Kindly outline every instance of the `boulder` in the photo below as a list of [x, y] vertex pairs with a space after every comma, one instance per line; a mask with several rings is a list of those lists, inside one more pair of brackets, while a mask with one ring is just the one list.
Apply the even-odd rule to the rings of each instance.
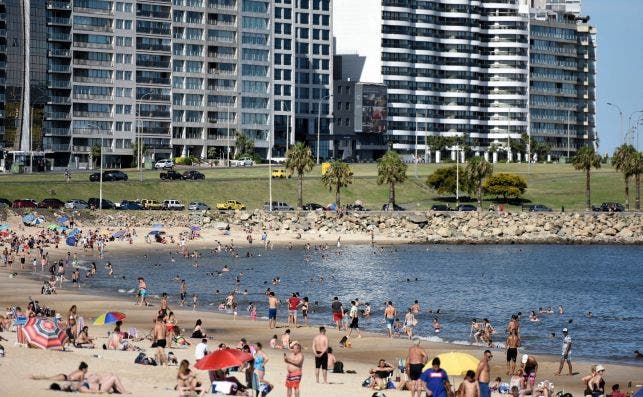
[[452, 233], [450, 229], [445, 227], [441, 227], [437, 230], [437, 234], [441, 237], [443, 238], [447, 238], [451, 237]]
[[218, 230], [229, 230], [230, 228], [230, 227], [229, 223], [225, 222], [216, 222], [212, 225]]

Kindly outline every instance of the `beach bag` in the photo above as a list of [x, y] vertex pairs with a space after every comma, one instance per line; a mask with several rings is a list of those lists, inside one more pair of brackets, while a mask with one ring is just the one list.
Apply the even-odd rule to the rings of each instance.
[[142, 352], [138, 354], [138, 356], [134, 359], [135, 364], [141, 364], [145, 365], [145, 362], [147, 357], [145, 353]]
[[369, 377], [365, 379], [362, 383], [362, 387], [368, 387], [370, 386], [372, 381], [371, 377]]
[[344, 363], [340, 361], [336, 361], [333, 368], [333, 373], [344, 373], [343, 364]]
[[393, 381], [389, 380], [388, 381], [386, 385], [386, 388], [389, 389], [396, 389], [396, 387]]

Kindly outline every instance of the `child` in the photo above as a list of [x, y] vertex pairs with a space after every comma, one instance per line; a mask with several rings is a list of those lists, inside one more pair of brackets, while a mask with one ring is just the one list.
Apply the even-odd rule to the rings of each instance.
[[256, 321], [256, 307], [254, 303], [255, 302], [250, 302], [249, 307], [248, 305], [248, 310], [250, 317], [253, 321]]
[[195, 311], [197, 307], [198, 303], [198, 299], [197, 294], [194, 294], [192, 299], [193, 303], [193, 311]]

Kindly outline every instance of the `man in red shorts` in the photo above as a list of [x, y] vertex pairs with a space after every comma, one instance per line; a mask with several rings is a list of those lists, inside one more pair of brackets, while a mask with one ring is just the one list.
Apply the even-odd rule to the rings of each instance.
[[302, 348], [299, 343], [295, 343], [290, 353], [284, 353], [284, 361], [287, 365], [287, 375], [285, 383], [287, 390], [287, 397], [292, 397], [293, 393], [295, 397], [300, 397], [299, 389], [302, 376], [302, 370], [304, 358], [302, 352]]
[[342, 304], [339, 300], [338, 297], [334, 297], [331, 306], [333, 316], [333, 320], [336, 324], [338, 330], [341, 330], [341, 327], [343, 315], [343, 308]]

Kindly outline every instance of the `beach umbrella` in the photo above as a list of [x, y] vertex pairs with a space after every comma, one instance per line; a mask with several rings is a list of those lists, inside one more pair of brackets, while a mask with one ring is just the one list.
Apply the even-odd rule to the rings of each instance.
[[28, 344], [39, 348], [46, 349], [62, 347], [68, 337], [57, 321], [51, 318], [41, 317], [31, 317], [23, 327], [22, 330]]
[[68, 236], [66, 240], [66, 244], [69, 246], [75, 246], [77, 241], [75, 237], [76, 236]]
[[153, 230], [149, 232], [148, 235], [157, 235], [161, 234], [161, 232], [157, 230]]
[[113, 234], [112, 237], [117, 238], [119, 238], [125, 234], [125, 230], [122, 230], [122, 229], [118, 231]]
[[1, 225], [0, 226], [0, 231], [8, 230], [10, 227], [10, 225], [8, 224], [3, 224]]
[[157, 223], [158, 224], [153, 224], [152, 227], [154, 229], [160, 229], [164, 228], [164, 225], [163, 224], [159, 224]]
[[31, 225], [34, 221], [37, 218], [32, 214], [27, 214], [22, 217], [22, 220], [25, 225]]
[[[470, 354], [459, 352], [449, 352], [437, 355], [441, 362], [440, 367], [446, 371], [448, 375], [465, 375], [468, 370], [472, 370], [475, 371], [480, 360]], [[431, 367], [431, 360], [429, 360], [422, 370], [425, 371]]]
[[253, 356], [251, 354], [235, 349], [226, 348], [224, 349], [215, 351], [205, 356], [195, 364], [195, 368], [203, 370], [215, 370], [224, 369], [242, 366], [247, 361], [253, 360]]
[[32, 223], [32, 225], [39, 225], [43, 223], [44, 223], [45, 219], [41, 217], [37, 217], [37, 219], [36, 217]]
[[125, 318], [125, 314], [118, 312], [107, 312], [102, 314], [95, 319], [93, 323], [95, 325], [100, 325], [111, 324], [121, 320]]
[[51, 230], [54, 230], [58, 228], [58, 226], [59, 225], [55, 224], [52, 223], [48, 225], [47, 228]]
[[202, 229], [199, 226], [195, 225], [190, 227], [191, 231], [199, 231]]
[[62, 224], [63, 223], [67, 222], [70, 219], [65, 215], [63, 216], [62, 216], [56, 219], [57, 222]]
[[72, 237], [76, 235], [81, 232], [78, 228], [74, 228], [71, 232], [68, 233], [68, 236]]
[[643, 397], [643, 388], [640, 389], [633, 394], [632, 397]]

